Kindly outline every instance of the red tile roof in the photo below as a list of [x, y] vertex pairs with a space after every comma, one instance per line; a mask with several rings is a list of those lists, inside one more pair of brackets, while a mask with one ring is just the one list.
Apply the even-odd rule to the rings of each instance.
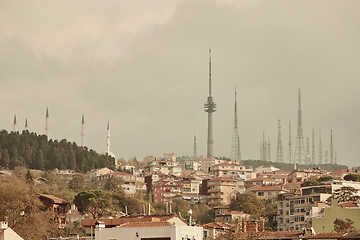
[[250, 191], [277, 191], [281, 190], [281, 185], [256, 185], [254, 186], [249, 188]]
[[171, 224], [167, 222], [127, 222], [129, 223], [125, 223], [117, 227], [156, 227], [171, 226]]
[[352, 207], [356, 208], [359, 206], [353, 201], [346, 201], [348, 202], [343, 202], [338, 204], [339, 207]]
[[54, 203], [59, 204], [68, 204], [70, 203], [65, 200], [52, 195], [44, 194], [37, 194], [41, 197], [49, 199]]

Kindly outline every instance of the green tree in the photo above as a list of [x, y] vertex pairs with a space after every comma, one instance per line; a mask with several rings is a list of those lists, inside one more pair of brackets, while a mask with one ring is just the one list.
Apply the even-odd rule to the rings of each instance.
[[260, 218], [261, 214], [263, 214], [265, 210], [265, 202], [261, 199], [259, 198], [255, 195], [251, 193], [244, 193], [242, 194], [238, 193], [235, 198], [232, 199], [230, 205], [230, 210], [242, 211], [242, 212], [250, 214], [253, 218], [257, 219]]
[[94, 219], [100, 218], [105, 215], [105, 213], [109, 211], [110, 205], [109, 196], [108, 196], [101, 190], [86, 190], [88, 191], [83, 191], [77, 194], [74, 199], [74, 202], [76, 206], [80, 212], [86, 212], [92, 214], [92, 215]]
[[31, 170], [28, 170], [25, 177], [26, 181], [26, 183], [31, 184], [33, 184], [33, 177], [30, 171]]
[[346, 174], [348, 175], [344, 176], [344, 180], [348, 181], [352, 181], [359, 182], [360, 180], [360, 175], [356, 174]]
[[331, 176], [323, 176], [319, 178], [318, 181], [321, 182], [325, 182], [333, 180], [333, 177]]
[[329, 205], [331, 203], [331, 199], [336, 199], [339, 203], [344, 202], [351, 201], [355, 201], [355, 202], [360, 200], [360, 196], [356, 194], [358, 193], [356, 192], [360, 191], [352, 187], [342, 187], [342, 188], [334, 190], [333, 194], [326, 200]]
[[43, 152], [41, 149], [39, 149], [36, 154], [34, 162], [34, 167], [35, 169], [44, 170], [44, 163], [45, 165], [44, 161]]
[[350, 219], [343, 220], [341, 219], [336, 218], [334, 222], [334, 231], [338, 233], [347, 233], [354, 232], [355, 230], [354, 223], [355, 222]]
[[124, 194], [124, 190], [122, 186], [123, 182], [122, 178], [120, 177], [113, 177], [115, 176], [108, 178], [104, 186], [104, 189], [109, 191], [112, 192], [116, 192], [120, 194]]
[[85, 180], [83, 175], [81, 174], [77, 174], [79, 175], [76, 175], [70, 180], [68, 184], [68, 188], [74, 190], [76, 192], [78, 192], [84, 189], [85, 187]]

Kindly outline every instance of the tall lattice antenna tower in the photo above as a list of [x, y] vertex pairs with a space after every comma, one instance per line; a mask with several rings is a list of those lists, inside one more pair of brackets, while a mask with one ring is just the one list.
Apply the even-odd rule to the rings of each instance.
[[49, 116], [48, 107], [46, 110], [45, 128], [45, 134], [48, 138], [49, 136]]
[[25, 124], [25, 130], [28, 130], [28, 122], [26, 117]]
[[83, 147], [85, 146], [84, 139], [85, 141], [84, 137], [85, 139], [85, 134], [84, 130], [85, 126], [84, 115], [82, 115], [81, 128], [81, 146]]
[[314, 164], [315, 164], [315, 133], [313, 128], [312, 131], [312, 152], [311, 163]]
[[267, 152], [268, 157], [267, 155], [267, 161], [271, 161], [271, 152], [270, 148], [271, 150], [270, 145], [270, 138], [268, 137]]
[[237, 110], [237, 98], [236, 85], [235, 88], [235, 95], [234, 114], [234, 125], [232, 142], [231, 157], [231, 159], [237, 161], [241, 161], [241, 158], [240, 143], [238, 129]]
[[263, 161], [267, 161], [267, 153], [268, 155], [267, 148], [267, 144], [265, 140], [265, 133], [263, 130], [263, 134], [262, 149], [262, 159]]
[[334, 155], [333, 142], [333, 136], [332, 131], [331, 129], [330, 138], [330, 163], [333, 164], [335, 163], [334, 159]]
[[319, 130], [319, 148], [318, 159], [318, 163], [319, 165], [323, 164], [322, 157], [322, 146], [321, 131], [321, 127]]
[[213, 134], [212, 123], [212, 113], [216, 111], [216, 105], [211, 94], [212, 94], [211, 83], [211, 49], [209, 49], [209, 94], [207, 100], [207, 101], [204, 106], [205, 110], [208, 114], [208, 130], [207, 149], [207, 157], [209, 158], [213, 158], [214, 156], [213, 146], [214, 144]]
[[308, 136], [306, 139], [306, 153], [305, 164], [309, 164], [311, 163], [310, 148], [310, 142]]
[[328, 164], [329, 163], [328, 154], [328, 150], [325, 150], [325, 156], [324, 154], [325, 158], [325, 164]]
[[278, 120], [278, 138], [277, 155], [277, 162], [283, 162], [283, 149], [282, 145], [281, 132], [281, 122], [282, 121]]
[[300, 164], [304, 163], [305, 159], [305, 151], [303, 135], [302, 123], [302, 119], [301, 100], [301, 90], [299, 86], [298, 93], [298, 122], [297, 133], [295, 151], [295, 162], [299, 163]]
[[292, 163], [292, 148], [291, 133], [291, 121], [289, 121], [289, 136], [288, 151], [288, 162], [291, 163]]
[[196, 135], [194, 135], [193, 151], [193, 158], [197, 158], [197, 148]]
[[13, 126], [13, 131], [16, 132], [16, 128], [17, 122], [16, 115], [14, 115]]

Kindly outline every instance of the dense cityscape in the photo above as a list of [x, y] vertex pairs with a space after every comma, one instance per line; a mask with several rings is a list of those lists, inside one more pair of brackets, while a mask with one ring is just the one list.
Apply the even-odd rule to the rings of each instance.
[[295, 240], [360, 239], [360, 212], [359, 113], [355, 104], [360, 101], [359, 2], [327, 0], [306, 1], [218, 0], [167, 0], [49, 1], [22, 1], [2, 0], [0, 4], [0, 224], [0, 240]]

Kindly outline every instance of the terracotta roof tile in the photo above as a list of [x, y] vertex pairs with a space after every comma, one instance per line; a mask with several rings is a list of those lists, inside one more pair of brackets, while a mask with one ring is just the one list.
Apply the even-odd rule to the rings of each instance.
[[129, 223], [125, 223], [117, 227], [123, 227], [158, 227], [167, 226], [171, 226], [171, 224], [167, 222], [127, 222]]

